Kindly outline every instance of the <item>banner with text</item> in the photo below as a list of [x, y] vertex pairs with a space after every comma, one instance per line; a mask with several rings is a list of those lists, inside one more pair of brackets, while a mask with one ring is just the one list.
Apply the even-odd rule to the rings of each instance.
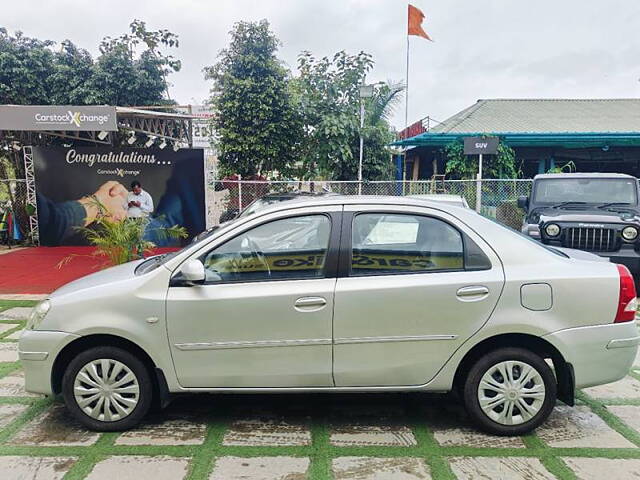
[[[80, 229], [85, 226], [91, 228], [97, 218], [108, 217], [110, 221], [120, 221], [129, 217], [147, 217], [145, 238], [160, 246], [172, 246], [187, 241], [205, 229], [204, 157], [202, 149], [181, 149], [177, 151], [170, 150], [99, 147], [33, 147], [35, 169], [38, 218], [41, 244], [46, 246], [65, 245], [85, 245], [86, 241]], [[164, 235], [164, 228], [175, 225], [184, 226], [190, 238], [180, 241], [173, 240]], [[140, 182], [142, 191], [136, 193], [132, 187], [132, 182]]]

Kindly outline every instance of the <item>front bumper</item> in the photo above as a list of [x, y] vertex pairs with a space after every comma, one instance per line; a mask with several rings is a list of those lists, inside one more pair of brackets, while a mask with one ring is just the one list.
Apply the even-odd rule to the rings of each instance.
[[19, 343], [19, 355], [25, 374], [25, 389], [29, 392], [49, 395], [53, 395], [51, 374], [54, 362], [61, 350], [79, 336], [65, 332], [52, 331], [26, 330], [21, 336]]
[[573, 366], [575, 377], [576, 388], [582, 388], [614, 382], [624, 377], [630, 369], [634, 361], [640, 342], [640, 333], [634, 321], [622, 323], [580, 327], [562, 330], [548, 334], [543, 337], [555, 346], [562, 354], [565, 360]]

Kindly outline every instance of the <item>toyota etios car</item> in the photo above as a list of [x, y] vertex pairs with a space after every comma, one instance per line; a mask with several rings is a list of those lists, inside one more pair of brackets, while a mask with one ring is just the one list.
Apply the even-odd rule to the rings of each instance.
[[634, 320], [636, 304], [634, 282], [625, 266], [569, 258], [567, 254], [539, 244], [466, 209], [408, 197], [331, 197], [282, 202], [229, 223], [178, 252], [134, 262], [96, 273], [62, 287], [35, 308], [19, 344], [28, 392], [62, 394], [69, 411], [88, 428], [105, 431], [128, 429], [139, 422], [155, 400], [162, 406], [170, 394], [181, 392], [313, 392], [458, 391], [472, 419], [486, 432], [516, 436], [537, 427], [547, 418], [557, 399], [573, 406], [575, 389], [616, 381], [626, 374], [636, 354], [639, 336]]

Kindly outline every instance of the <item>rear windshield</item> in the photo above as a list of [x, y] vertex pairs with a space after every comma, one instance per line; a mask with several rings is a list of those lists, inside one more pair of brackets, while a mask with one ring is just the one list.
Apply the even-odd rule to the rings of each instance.
[[566, 258], [570, 258], [568, 255], [560, 250], [544, 244], [521, 232], [506, 225], [501, 223], [494, 219], [489, 217], [483, 217], [491, 221], [496, 225], [513, 233], [540, 247], [553, 254]]
[[557, 204], [565, 202], [580, 202], [594, 204], [614, 203], [635, 205], [637, 201], [637, 194], [636, 181], [632, 179], [575, 178], [537, 179], [534, 186], [533, 204]]

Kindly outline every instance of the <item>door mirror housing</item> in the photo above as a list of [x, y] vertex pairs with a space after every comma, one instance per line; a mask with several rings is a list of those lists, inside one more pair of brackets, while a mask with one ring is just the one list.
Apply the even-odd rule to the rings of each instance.
[[525, 210], [528, 208], [529, 204], [529, 200], [528, 196], [519, 196], [517, 202], [518, 207]]
[[180, 273], [183, 278], [186, 282], [193, 283], [201, 283], [205, 281], [206, 277], [205, 268], [203, 264], [200, 260], [196, 259], [190, 259], [184, 263], [180, 269]]

